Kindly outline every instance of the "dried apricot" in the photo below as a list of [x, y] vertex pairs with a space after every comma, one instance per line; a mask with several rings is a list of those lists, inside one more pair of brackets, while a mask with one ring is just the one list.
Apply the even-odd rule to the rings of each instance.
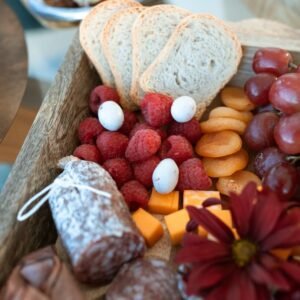
[[224, 105], [237, 110], [242, 111], [249, 111], [254, 109], [255, 105], [250, 101], [242, 88], [230, 87], [225, 87], [221, 92], [221, 99]]
[[230, 107], [220, 106], [221, 107], [217, 107], [211, 110], [209, 114], [209, 118], [231, 118], [236, 119], [242, 121], [246, 123], [250, 122], [253, 117], [253, 115], [251, 112], [247, 111], [239, 111]]
[[222, 177], [229, 176], [240, 170], [244, 169], [247, 166], [249, 158], [247, 152], [243, 149], [241, 149], [241, 150], [233, 154], [227, 156], [216, 158], [206, 158], [208, 157], [203, 158], [202, 162], [208, 176], [213, 177]]
[[254, 182], [259, 186], [261, 185], [261, 181], [259, 177], [250, 171], [242, 170], [234, 173], [233, 175], [219, 178], [216, 184], [216, 187], [219, 192], [223, 194], [228, 196], [232, 192], [240, 194], [243, 189], [249, 182]]
[[200, 127], [203, 133], [209, 133], [222, 131], [226, 130], [230, 130], [235, 131], [240, 134], [243, 134], [245, 131], [247, 126], [246, 123], [236, 119], [230, 118], [213, 118], [206, 121], [200, 123]]
[[241, 149], [242, 145], [242, 140], [238, 134], [232, 131], [220, 131], [222, 132], [208, 133], [203, 135], [200, 139], [196, 145], [195, 150], [198, 155], [206, 157], [221, 157], [229, 155], [237, 152]]

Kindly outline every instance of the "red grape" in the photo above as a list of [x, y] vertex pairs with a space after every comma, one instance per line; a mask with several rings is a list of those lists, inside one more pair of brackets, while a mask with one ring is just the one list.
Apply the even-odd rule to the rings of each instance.
[[279, 163], [268, 170], [263, 179], [263, 186], [267, 187], [276, 193], [282, 200], [287, 200], [294, 196], [296, 192], [298, 183], [298, 175], [295, 167], [287, 163]]
[[300, 73], [290, 73], [281, 76], [277, 79], [271, 87], [269, 94], [269, 99], [273, 106], [283, 112], [287, 114], [292, 114], [300, 111]]
[[300, 65], [298, 65], [296, 69], [296, 73], [300, 73]]
[[268, 147], [270, 148], [266, 148], [257, 154], [254, 160], [254, 168], [257, 175], [262, 178], [270, 168], [279, 163], [281, 163], [286, 162], [285, 158], [286, 156], [285, 154], [281, 152], [278, 148], [274, 147]]
[[277, 144], [280, 150], [285, 153], [290, 154], [296, 154], [300, 153], [300, 112], [294, 114], [289, 116], [285, 116], [281, 117], [278, 123], [275, 127], [274, 132], [274, 137]]
[[259, 151], [265, 148], [275, 145], [274, 136], [273, 132], [275, 125], [279, 122], [279, 118], [276, 113], [270, 112], [266, 112], [255, 115], [248, 125], [245, 132], [244, 137], [247, 144], [252, 150]]
[[266, 73], [260, 73], [248, 79], [245, 85], [245, 91], [249, 99], [256, 105], [264, 105], [269, 103], [269, 92], [271, 85], [275, 82], [276, 78], [274, 75]]
[[279, 76], [288, 72], [289, 70], [289, 65], [292, 61], [291, 54], [285, 50], [277, 48], [263, 48], [256, 51], [253, 60], [253, 64], [252, 66], [255, 73], [270, 73], [276, 76]]

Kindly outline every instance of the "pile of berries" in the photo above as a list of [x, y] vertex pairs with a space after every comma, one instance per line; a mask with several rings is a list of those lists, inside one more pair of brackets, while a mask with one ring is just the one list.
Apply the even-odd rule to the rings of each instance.
[[[204, 169], [201, 161], [194, 152], [194, 146], [201, 136], [200, 124], [195, 118], [183, 123], [178, 123], [172, 118], [171, 109], [173, 101], [170, 97], [158, 94], [150, 93], [145, 95], [141, 103], [141, 114], [123, 110], [124, 120], [122, 126], [116, 131], [109, 131], [104, 128], [97, 117], [88, 117], [79, 124], [78, 135], [81, 145], [76, 148], [73, 154], [82, 159], [98, 163], [110, 173], [124, 197], [130, 209], [135, 210], [140, 207], [146, 208], [149, 200], [149, 191], [153, 186], [153, 172], [162, 160], [168, 158], [174, 160], [179, 170], [178, 180], [176, 188], [181, 191], [188, 189], [194, 189], [201, 190], [210, 188], [212, 184]], [[92, 113], [96, 115], [100, 106], [107, 101], [113, 101], [119, 104], [119, 97], [115, 89], [102, 85], [95, 88], [91, 94], [89, 104]]]
[[247, 81], [244, 88], [248, 97], [257, 107], [257, 113], [247, 127], [245, 134], [245, 140], [250, 149], [257, 152], [254, 164], [256, 172], [263, 180], [263, 185], [276, 192], [282, 199], [291, 200], [300, 200], [300, 166], [299, 162], [300, 158], [300, 67], [294, 64], [290, 53], [282, 49], [274, 48], [264, 48], [257, 51], [253, 59], [253, 69], [256, 74]]

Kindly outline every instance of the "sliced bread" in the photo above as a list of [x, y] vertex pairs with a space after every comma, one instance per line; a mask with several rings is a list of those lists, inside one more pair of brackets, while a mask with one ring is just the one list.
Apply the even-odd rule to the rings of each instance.
[[132, 73], [132, 40], [131, 38], [132, 26], [134, 22], [139, 15], [146, 8], [140, 7], [131, 7], [133, 8], [124, 9], [113, 15], [106, 24], [104, 29], [100, 38], [103, 46], [104, 53], [107, 59], [115, 80], [117, 90], [120, 96], [121, 103], [123, 107], [130, 110], [134, 110], [138, 108], [130, 98], [130, 93]]
[[167, 42], [180, 21], [191, 13], [190, 12], [176, 6], [170, 5], [159, 5], [149, 8], [140, 14], [133, 26], [132, 32], [133, 48], [133, 66], [131, 92], [130, 93], [133, 100], [138, 105], [144, 95], [139, 85], [139, 79], [141, 75], [145, 71], [158, 55]]
[[174, 98], [185, 95], [193, 97], [197, 103], [197, 112], [196, 117], [199, 119], [206, 108], [218, 93], [237, 71], [238, 66], [242, 55], [241, 45], [236, 36], [223, 22], [213, 16], [201, 14], [196, 14], [187, 17], [181, 21], [170, 38], [168, 42], [160, 54], [142, 75], [140, 79], [140, 85], [144, 92], [159, 92], [170, 96]]
[[111, 86], [115, 85], [113, 76], [109, 66], [103, 52], [103, 47], [99, 41], [99, 37], [106, 23], [111, 16], [115, 13], [122, 9], [130, 7], [134, 7], [141, 6], [141, 4], [133, 0], [108, 0], [102, 2], [93, 8], [89, 14], [85, 17], [81, 23], [79, 32], [80, 34], [80, 41], [82, 46], [90, 60], [95, 67], [101, 78], [104, 84]]

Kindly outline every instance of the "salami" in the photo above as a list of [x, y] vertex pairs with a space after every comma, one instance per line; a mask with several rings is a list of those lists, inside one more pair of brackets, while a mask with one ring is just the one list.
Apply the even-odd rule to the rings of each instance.
[[15, 267], [6, 284], [0, 296], [1, 300], [83, 300], [84, 298], [76, 284], [74, 279], [69, 272], [66, 267], [59, 259], [55, 252], [53, 247], [48, 246], [48, 247], [36, 251], [23, 258], [19, 264]]
[[[70, 160], [64, 160], [62, 164], [64, 172], [58, 176], [57, 180], [67, 183], [64, 185], [58, 185], [52, 189], [49, 195], [49, 203], [57, 230], [64, 246], [69, 255], [75, 276], [82, 282], [91, 283], [106, 283], [110, 281], [123, 264], [135, 258], [143, 255], [145, 250], [145, 245], [142, 237], [139, 233], [132, 220], [128, 209], [115, 183], [109, 174], [97, 164], [95, 163], [73, 159]], [[110, 197], [96, 193], [95, 190], [109, 193]], [[83, 187], [91, 187], [94, 191]], [[72, 185], [67, 184], [72, 181]]]
[[177, 300], [181, 299], [177, 286], [176, 274], [168, 265], [166, 261], [154, 258], [150, 258], [148, 259], [138, 259], [131, 263], [124, 265], [112, 283], [106, 295], [106, 300], [161, 300]]

